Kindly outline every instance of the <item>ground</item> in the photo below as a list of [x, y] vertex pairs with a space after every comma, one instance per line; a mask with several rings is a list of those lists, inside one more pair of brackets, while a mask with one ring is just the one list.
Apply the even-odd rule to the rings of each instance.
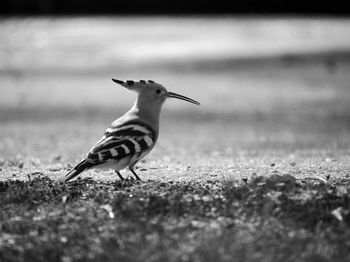
[[[232, 39], [225, 34], [222, 41], [214, 40], [215, 45], [222, 43], [223, 53], [207, 52], [210, 45], [201, 45], [206, 38], [203, 27], [211, 29], [214, 35], [224, 33], [227, 28], [235, 28], [235, 34], [246, 37], [243, 43], [250, 43], [249, 35], [269, 36], [270, 28], [278, 36], [280, 32], [273, 21], [263, 21], [250, 33], [251, 27], [257, 21], [193, 19], [184, 32], [178, 29], [187, 20], [165, 22], [161, 25], [156, 25], [152, 34], [142, 30], [144, 20], [84, 19], [51, 19], [5, 20], [0, 29], [1, 36], [9, 36], [0, 46], [0, 55], [8, 59], [1, 62], [0, 89], [2, 93], [0, 108], [0, 261], [167, 261], [320, 261], [350, 261], [350, 174], [349, 53], [339, 43], [336, 32], [329, 29], [335, 22], [342, 35], [348, 35], [347, 22], [295, 21], [297, 25], [279, 21], [283, 31], [303, 30], [315, 32], [319, 22], [324, 32], [332, 33], [328, 43], [337, 48], [326, 52], [302, 53], [264, 57], [236, 57], [229, 47]], [[114, 84], [109, 78], [117, 76], [122, 79], [152, 79], [162, 83], [170, 90], [194, 98], [202, 103], [199, 107], [179, 101], [167, 101], [163, 109], [159, 142], [155, 148], [138, 166], [137, 172], [143, 181], [119, 181], [113, 172], [86, 172], [79, 179], [65, 185], [58, 182], [102, 135], [107, 126], [131, 105], [134, 97]], [[161, 58], [153, 60], [141, 54], [158, 54], [152, 47], [155, 38], [163, 40], [162, 47], [178, 42], [183, 56], [172, 62], [164, 54], [173, 49], [160, 49]], [[139, 37], [147, 42], [146, 51], [128, 52], [130, 38], [125, 27], [140, 28]], [[130, 57], [130, 61], [121, 55], [122, 63], [106, 56], [106, 52], [118, 57], [118, 48], [109, 46], [112, 39]], [[78, 34], [84, 43], [78, 45], [70, 28], [72, 22], [79, 29]], [[190, 43], [200, 46], [192, 56], [185, 47]], [[199, 43], [192, 39], [199, 24]], [[103, 44], [109, 52], [94, 50]], [[85, 59], [91, 53], [93, 63]], [[141, 66], [135, 62], [140, 55]], [[154, 25], [146, 19], [146, 26]], [[22, 34], [13, 30], [17, 26]], [[103, 30], [90, 30], [95, 26]], [[224, 28], [221, 33], [214, 28]], [[172, 29], [170, 34], [163, 27]], [[122, 29], [114, 26], [122, 24]]]

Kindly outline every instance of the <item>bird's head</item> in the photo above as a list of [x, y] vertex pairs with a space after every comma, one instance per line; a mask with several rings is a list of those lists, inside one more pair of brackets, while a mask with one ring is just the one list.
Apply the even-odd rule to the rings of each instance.
[[124, 81], [111, 78], [113, 81], [126, 88], [131, 91], [137, 92], [140, 99], [146, 103], [162, 105], [167, 98], [175, 98], [180, 99], [200, 106], [200, 103], [192, 99], [182, 95], [170, 92], [163, 86], [151, 80], [145, 81], [146, 80], [134, 81], [130, 80]]

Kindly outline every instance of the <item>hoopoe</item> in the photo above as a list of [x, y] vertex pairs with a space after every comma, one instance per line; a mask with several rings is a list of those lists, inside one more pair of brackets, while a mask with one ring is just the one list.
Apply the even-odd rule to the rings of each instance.
[[114, 169], [120, 179], [125, 180], [119, 171], [128, 167], [137, 180], [140, 180], [134, 169], [136, 163], [150, 152], [155, 145], [158, 138], [159, 130], [159, 121], [161, 109], [163, 104], [167, 98], [175, 98], [190, 102], [199, 106], [200, 103], [190, 98], [169, 91], [160, 84], [150, 80], [141, 80], [137, 82], [131, 80], [123, 81], [115, 79], [111, 79], [116, 83], [124, 87], [129, 90], [137, 93], [137, 98], [132, 108], [122, 116], [114, 121], [101, 138], [89, 151], [83, 160], [72, 169], [66, 176], [64, 180], [66, 182], [77, 176], [84, 171], [95, 168], [104, 169]]

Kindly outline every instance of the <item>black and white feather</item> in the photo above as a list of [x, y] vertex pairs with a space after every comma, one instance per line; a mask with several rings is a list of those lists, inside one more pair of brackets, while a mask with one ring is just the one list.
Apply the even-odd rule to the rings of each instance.
[[98, 141], [96, 145], [91, 148], [84, 159], [70, 172], [66, 176], [65, 181], [68, 181], [88, 169], [97, 167], [103, 169], [113, 169], [117, 171], [124, 169], [126, 167], [135, 165], [139, 160], [149, 153], [155, 144], [157, 137], [157, 133], [150, 127], [146, 124], [139, 121], [130, 121], [120, 125], [111, 127], [107, 129], [103, 137]]

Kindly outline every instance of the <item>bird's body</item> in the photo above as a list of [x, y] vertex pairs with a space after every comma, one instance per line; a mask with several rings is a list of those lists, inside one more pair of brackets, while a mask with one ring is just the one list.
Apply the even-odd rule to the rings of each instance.
[[66, 175], [65, 182], [77, 176], [83, 171], [94, 168], [103, 169], [113, 169], [121, 179], [125, 179], [121, 175], [119, 171], [128, 167], [137, 179], [140, 179], [134, 171], [135, 164], [152, 150], [157, 141], [159, 133], [159, 122], [161, 107], [167, 97], [172, 97], [182, 99], [199, 105], [199, 103], [189, 98], [173, 93], [169, 92], [162, 86], [152, 81], [147, 82], [142, 80], [140, 82], [128, 81], [112, 80], [130, 90], [138, 92], [138, 96], [133, 107], [121, 117], [114, 121], [111, 125], [105, 132], [101, 139], [91, 148], [84, 159], [72, 170]]

